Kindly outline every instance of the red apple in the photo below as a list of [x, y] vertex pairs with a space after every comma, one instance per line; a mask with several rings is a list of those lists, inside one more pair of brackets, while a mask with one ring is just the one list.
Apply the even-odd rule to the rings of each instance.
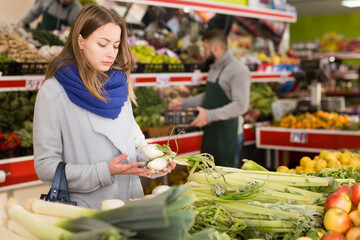
[[346, 240], [356, 240], [360, 239], [360, 227], [352, 227], [354, 228], [350, 228], [346, 234]]
[[326, 230], [329, 231], [335, 231], [341, 233], [343, 233], [347, 232], [351, 225], [351, 221], [349, 216], [344, 210], [336, 208], [330, 208], [325, 214], [323, 221]]
[[325, 211], [326, 211], [332, 208], [337, 208], [342, 209], [346, 212], [349, 213], [351, 209], [352, 205], [352, 201], [351, 201], [349, 196], [345, 193], [341, 192], [335, 192], [328, 196], [325, 202]]
[[351, 200], [357, 207], [360, 201], [360, 182], [358, 183], [357, 183], [353, 185], [352, 184], [351, 190], [349, 194]]
[[322, 236], [321, 240], [346, 240], [346, 239], [341, 233], [334, 231], [330, 231], [326, 233]]
[[347, 185], [343, 185], [339, 187], [338, 187], [336, 191], [337, 192], [341, 192], [346, 193], [349, 197], [350, 189], [351, 191], [351, 186]]

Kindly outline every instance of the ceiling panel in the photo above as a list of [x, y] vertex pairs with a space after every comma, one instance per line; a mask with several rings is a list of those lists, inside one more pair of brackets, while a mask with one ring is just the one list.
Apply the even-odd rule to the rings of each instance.
[[345, 7], [341, 5], [341, 0], [286, 0], [288, 1], [286, 2], [295, 7], [297, 11], [298, 17], [306, 16], [323, 15], [329, 15], [344, 14], [351, 13], [360, 12], [360, 8], [351, 8]]

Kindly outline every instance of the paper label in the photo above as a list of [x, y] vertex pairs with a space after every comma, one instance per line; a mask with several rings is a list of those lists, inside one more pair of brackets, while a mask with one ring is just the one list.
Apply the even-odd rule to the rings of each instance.
[[291, 131], [290, 137], [290, 141], [291, 143], [295, 143], [306, 144], [308, 141], [308, 134], [305, 132], [297, 131], [293, 131], [292, 133]]
[[156, 78], [156, 84], [158, 88], [165, 88], [170, 87], [170, 75], [163, 74], [159, 74]]
[[42, 78], [37, 78], [35, 79], [27, 79], [26, 82], [26, 87], [25, 85], [26, 90], [36, 90], [40, 89], [40, 88], [42, 85], [44, 81], [44, 79]]
[[203, 77], [200, 70], [197, 69], [197, 71], [196, 69], [192, 75], [191, 81], [193, 85], [199, 85], [201, 82]]

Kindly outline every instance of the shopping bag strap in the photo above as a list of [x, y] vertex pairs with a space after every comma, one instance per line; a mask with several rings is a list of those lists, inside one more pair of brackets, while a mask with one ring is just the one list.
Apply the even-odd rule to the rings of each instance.
[[41, 198], [46, 200], [49, 201], [57, 202], [61, 202], [69, 204], [76, 205], [76, 202], [74, 202], [70, 201], [70, 197], [68, 187], [65, 171], [65, 169], [66, 163], [60, 161], [56, 169], [52, 185], [47, 195], [42, 195]]

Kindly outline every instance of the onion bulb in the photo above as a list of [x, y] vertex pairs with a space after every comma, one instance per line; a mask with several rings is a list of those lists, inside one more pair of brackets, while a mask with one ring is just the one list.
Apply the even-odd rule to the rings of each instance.
[[156, 158], [148, 162], [146, 166], [148, 169], [157, 170], [163, 170], [169, 163], [169, 161], [165, 158]]
[[164, 155], [164, 154], [165, 153], [158, 149], [156, 144], [146, 144], [141, 146], [141, 150], [144, 152], [145, 156], [149, 158], [150, 159], [154, 159], [160, 157]]

